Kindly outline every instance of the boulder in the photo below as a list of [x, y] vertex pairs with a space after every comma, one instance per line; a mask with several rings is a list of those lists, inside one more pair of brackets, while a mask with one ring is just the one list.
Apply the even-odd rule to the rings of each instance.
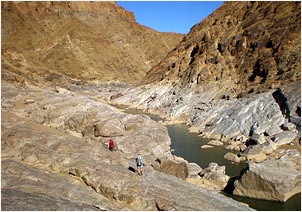
[[280, 126], [282, 130], [283, 129], [285, 131], [292, 131], [296, 129], [296, 125], [292, 123], [288, 122], [286, 123], [284, 123]]
[[290, 150], [278, 159], [271, 159], [258, 163], [250, 163], [247, 170], [241, 175], [239, 179], [234, 182], [234, 188], [233, 194], [236, 195], [259, 199], [262, 199], [276, 201], [285, 202], [292, 196], [296, 194], [301, 192], [301, 175], [300, 166], [301, 154], [296, 150]]
[[270, 140], [269, 140], [264, 143], [260, 145], [261, 149], [262, 149], [263, 153], [267, 155], [272, 153], [277, 149], [277, 145], [273, 142]]
[[246, 144], [240, 144], [239, 147], [241, 152], [245, 151], [247, 147]]
[[231, 143], [230, 141], [230, 144], [224, 147], [225, 149], [230, 150], [239, 151], [240, 150], [240, 146], [238, 145], [241, 145], [240, 142], [236, 142], [232, 141]]
[[204, 184], [215, 189], [216, 190], [223, 190], [227, 184], [230, 178], [229, 176], [225, 174], [225, 166], [220, 166], [216, 163], [213, 163], [213, 162], [209, 164], [207, 168], [203, 169], [199, 174], [199, 175], [201, 179], [200, 181]]
[[223, 144], [221, 141], [217, 140], [212, 140], [208, 142], [209, 145], [218, 146], [222, 146]]
[[187, 178], [189, 174], [187, 164], [184, 160], [177, 160], [170, 158], [159, 158], [155, 161], [157, 161], [158, 165], [153, 165], [154, 169], [167, 174], [172, 175], [173, 175], [182, 179], [186, 179]]
[[201, 149], [213, 148], [215, 146], [209, 145], [203, 145], [202, 144]]
[[288, 144], [294, 141], [297, 137], [297, 133], [292, 131], [285, 131], [283, 132], [278, 134], [274, 136], [273, 140], [276, 144], [278, 146], [285, 145], [283, 144]]
[[267, 156], [266, 155], [263, 151], [260, 145], [251, 145], [253, 146], [249, 146], [246, 151], [246, 159], [251, 162], [260, 162], [266, 160]]
[[266, 142], [266, 140], [264, 134], [259, 134], [255, 133], [249, 138], [249, 142], [251, 142], [257, 144], [262, 144]]
[[95, 124], [95, 135], [96, 137], [100, 136], [107, 137], [112, 137], [121, 136], [125, 134], [125, 126], [123, 125], [119, 119], [109, 119], [109, 120], [98, 122], [100, 123]]
[[197, 176], [202, 170], [202, 169], [198, 164], [194, 163], [187, 163], [188, 175], [188, 177], [195, 176]]
[[225, 154], [224, 157], [224, 158], [233, 162], [239, 163], [241, 161], [240, 158], [236, 155], [232, 153], [229, 152]]

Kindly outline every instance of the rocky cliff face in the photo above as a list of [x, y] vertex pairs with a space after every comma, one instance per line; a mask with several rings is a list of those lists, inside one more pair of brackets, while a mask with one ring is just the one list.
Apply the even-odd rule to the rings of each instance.
[[183, 85], [197, 85], [205, 89], [210, 88], [212, 84], [217, 87], [223, 88], [237, 95], [241, 96], [248, 93], [262, 92], [270, 88], [274, 88], [300, 79], [301, 59], [300, 60], [301, 42], [300, 36], [301, 28], [301, 2], [225, 2], [221, 7], [200, 23], [195, 25], [177, 46], [174, 50], [169, 53], [167, 57], [149, 71], [146, 77], [145, 82], [171, 81]]
[[[110, 80], [128, 81], [135, 82], [141, 79], [150, 68], [161, 60], [181, 39], [184, 35], [169, 33], [161, 33], [136, 23], [133, 13], [126, 11], [113, 2], [3, 2], [1, 6], [2, 14], [2, 72], [5, 79], [9, 77], [6, 69], [30, 81], [47, 81], [58, 82], [64, 75], [75, 79], [103, 81]], [[29, 77], [28, 72], [32, 73]]]

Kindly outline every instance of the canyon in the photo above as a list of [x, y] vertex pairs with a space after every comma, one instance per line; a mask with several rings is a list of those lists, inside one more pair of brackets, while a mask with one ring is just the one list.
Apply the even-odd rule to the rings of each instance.
[[[2, 27], [1, 76], [1, 117], [1, 182], [2, 200], [1, 205], [4, 210], [254, 210], [247, 205], [222, 195], [220, 191], [227, 190], [235, 195], [284, 202], [296, 194], [301, 193], [301, 58], [301, 15], [300, 2], [226, 2], [208, 17], [191, 28], [187, 35], [159, 32], [136, 23], [134, 14], [124, 9], [114, 2], [1, 2]], [[189, 131], [211, 139], [210, 146], [219, 145], [233, 153], [225, 156], [230, 160], [247, 163], [247, 169], [242, 171], [241, 176], [229, 176], [225, 174], [225, 167], [211, 162], [206, 168], [173, 155], [170, 148], [171, 142], [166, 126], [172, 124], [187, 124]], [[150, 113], [159, 115], [166, 120], [157, 122], [142, 114], [128, 114], [114, 105], [140, 109]], [[144, 156], [144, 176], [137, 176], [135, 158], [138, 152]], [[116, 146], [115, 152], [108, 151], [107, 145], [108, 139], [114, 139]]]

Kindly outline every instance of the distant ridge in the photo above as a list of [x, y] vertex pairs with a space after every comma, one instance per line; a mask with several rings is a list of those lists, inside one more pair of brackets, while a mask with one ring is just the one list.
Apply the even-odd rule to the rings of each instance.
[[[2, 66], [4, 70], [4, 79], [12, 72], [29, 80], [53, 79], [54, 82], [59, 80], [60, 76], [66, 76], [84, 81], [115, 81], [138, 82], [152, 66], [156, 64], [182, 39], [183, 35], [174, 33], [161, 33], [136, 23], [133, 13], [125, 10], [114, 2], [2, 2], [1, 6], [2, 14]], [[30, 76], [26, 74], [29, 70]], [[43, 78], [36, 79], [38, 76]]]

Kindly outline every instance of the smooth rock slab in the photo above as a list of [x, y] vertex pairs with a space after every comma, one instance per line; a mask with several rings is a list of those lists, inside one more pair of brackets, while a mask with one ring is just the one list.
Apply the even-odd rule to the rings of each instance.
[[95, 125], [95, 136], [111, 137], [122, 136], [125, 134], [125, 126], [121, 123], [119, 119], [110, 119], [103, 122], [101, 122]]
[[2, 210], [24, 210], [31, 211], [35, 210], [40, 211], [44, 210], [51, 211], [77, 210], [81, 211], [90, 210], [120, 210], [120, 207], [102, 196], [93, 191], [88, 187], [76, 180], [63, 175], [42, 170], [21, 163], [15, 160], [2, 160], [2, 168], [1, 173], [2, 177], [1, 182], [1, 204]]
[[[190, 184], [179, 178], [156, 171], [149, 164], [155, 158], [166, 155], [170, 156], [170, 140], [166, 127], [142, 116], [134, 116], [143, 123], [138, 129], [134, 126], [129, 128], [130, 124], [127, 120], [134, 118], [133, 116], [120, 114], [108, 106], [83, 98], [75, 98], [61, 94], [46, 91], [35, 92], [36, 103], [26, 104], [19, 110], [12, 108], [6, 108], [3, 112], [1, 123], [2, 135], [1, 158], [1, 186], [4, 190], [2, 198], [8, 201], [5, 206], [7, 210], [139, 210], [241, 210], [252, 210], [247, 205], [226, 197], [221, 194]], [[111, 152], [100, 142], [85, 142], [90, 136], [76, 137], [64, 132], [66, 121], [76, 113], [87, 111], [87, 117], [84, 122], [85, 126], [79, 127], [80, 130], [99, 121], [108, 120], [109, 117], [119, 117], [127, 127], [127, 134], [115, 139], [119, 146], [119, 150]], [[139, 176], [128, 168], [135, 167], [134, 159], [137, 151], [141, 151], [145, 163], [143, 176]], [[32, 93], [24, 89], [22, 95], [18, 95], [21, 91], [11, 87], [6, 89], [20, 98], [26, 98]], [[40, 119], [48, 112], [49, 114], [46, 125], [40, 123]], [[76, 118], [67, 125], [76, 127], [81, 125], [81, 119], [76, 126]], [[5, 102], [12, 98], [7, 97], [9, 92], [4, 92], [2, 97]], [[43, 108], [43, 105], [52, 105], [46, 112]], [[12, 197], [13, 192], [19, 193]], [[17, 205], [14, 201], [19, 201]]]
[[240, 135], [248, 136], [253, 126], [257, 123], [258, 127], [254, 132], [258, 134], [261, 134], [267, 131], [272, 133], [273, 135], [283, 131], [278, 127], [284, 123], [284, 118], [279, 106], [274, 99], [271, 91], [265, 93], [259, 94], [249, 98], [244, 98], [236, 100], [222, 101], [212, 105], [208, 110], [200, 112], [194, 121], [191, 127], [197, 127], [205, 136], [212, 137], [212, 135], [228, 135], [229, 137], [242, 136]]

